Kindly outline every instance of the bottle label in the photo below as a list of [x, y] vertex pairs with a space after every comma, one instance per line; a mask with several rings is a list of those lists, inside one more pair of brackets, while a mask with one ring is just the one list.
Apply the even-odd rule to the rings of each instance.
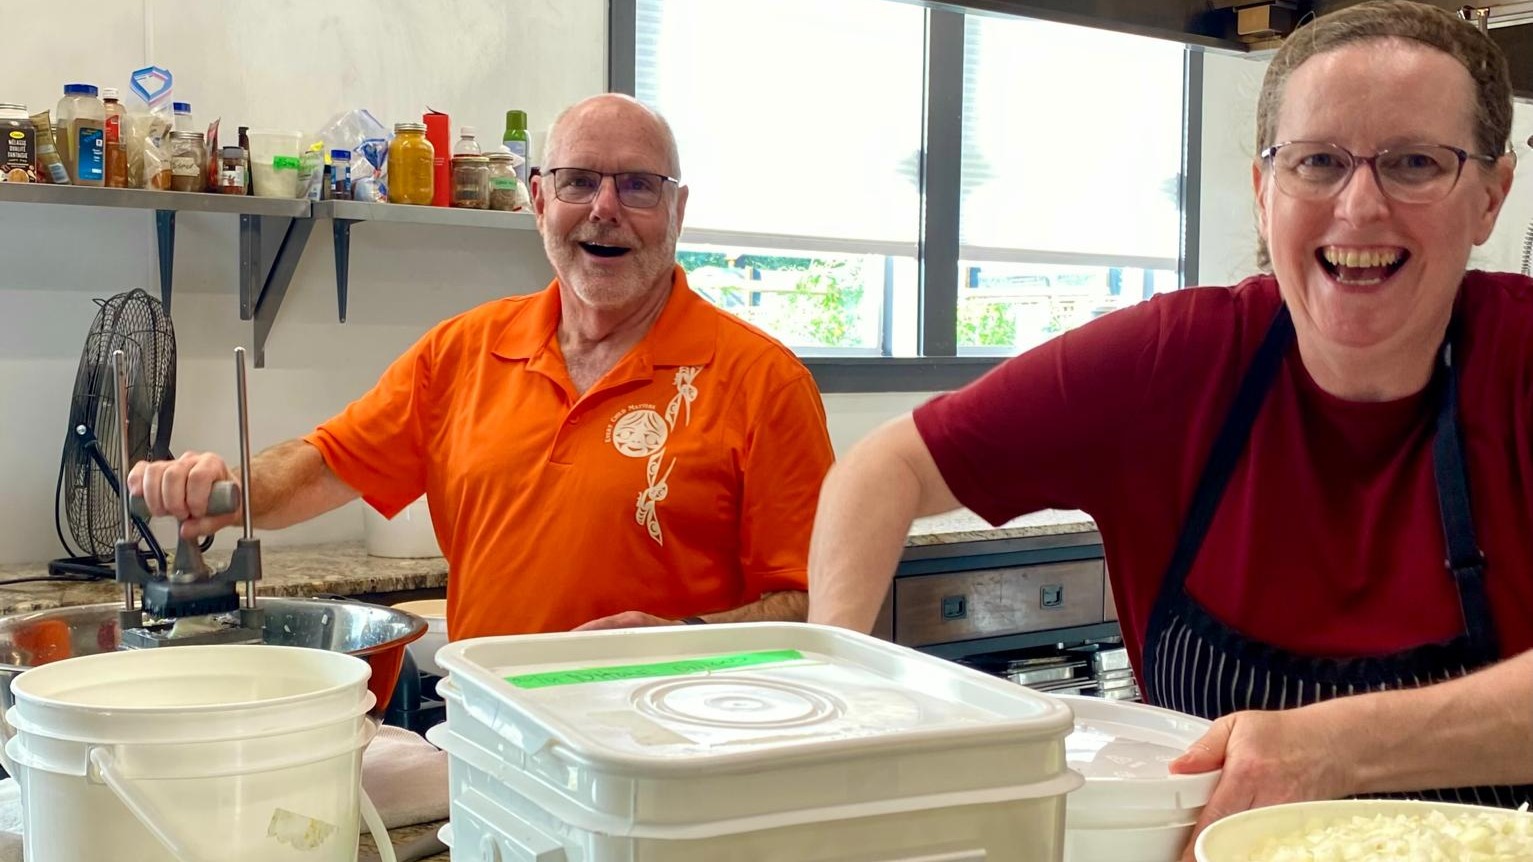
[[524, 185], [529, 181], [528, 145], [525, 141], [509, 139], [503, 142], [510, 151], [521, 158], [521, 163], [516, 166], [515, 170], [517, 177]]
[[37, 178], [34, 166], [36, 159], [36, 145], [35, 134], [31, 128], [9, 127], [0, 124], [0, 182], [35, 182]]
[[105, 134], [103, 129], [80, 127], [79, 132], [79, 158], [77, 170], [81, 181], [100, 181], [104, 179], [105, 167]]
[[106, 140], [108, 144], [120, 143], [121, 139], [121, 117], [118, 115], [108, 115], [105, 126], [106, 132]]
[[195, 156], [172, 156], [171, 161], [172, 174], [175, 176], [185, 176], [196, 177], [199, 173], [197, 159]]

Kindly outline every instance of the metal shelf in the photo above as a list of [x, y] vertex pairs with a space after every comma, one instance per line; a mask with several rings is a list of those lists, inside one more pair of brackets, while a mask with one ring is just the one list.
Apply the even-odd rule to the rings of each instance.
[[345, 323], [348, 305], [350, 232], [353, 224], [365, 221], [389, 223], [511, 230], [536, 230], [536, 218], [530, 213], [496, 211], [342, 200], [330, 200], [313, 203], [312, 217], [332, 219], [338, 314], [340, 322]]
[[302, 217], [310, 215], [310, 201], [289, 199], [203, 193], [51, 185], [38, 183], [0, 183], [0, 202], [11, 202], [159, 210], [187, 212], [227, 213], [258, 216]]
[[383, 222], [446, 227], [536, 231], [536, 221], [532, 214], [339, 200], [321, 201], [200, 193], [13, 183], [0, 183], [0, 203], [63, 205], [149, 210], [155, 213], [157, 252], [162, 302], [168, 314], [171, 308], [176, 215], [181, 212], [228, 214], [239, 216], [239, 318], [254, 322], [253, 356], [255, 368], [265, 367], [265, 344], [317, 218], [333, 220], [339, 321], [345, 323], [347, 310], [350, 226], [358, 222]]

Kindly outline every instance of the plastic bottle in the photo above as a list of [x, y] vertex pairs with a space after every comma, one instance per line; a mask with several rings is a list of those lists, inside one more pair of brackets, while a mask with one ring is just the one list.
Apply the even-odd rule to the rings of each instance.
[[172, 131], [200, 131], [196, 127], [190, 103], [184, 102], [173, 102], [174, 118]]
[[524, 185], [528, 184], [529, 156], [529, 146], [530, 138], [527, 131], [527, 116], [525, 111], [512, 109], [506, 112], [506, 126], [503, 136], [503, 143], [510, 151], [520, 157], [521, 161], [516, 170], [518, 180]]
[[102, 187], [105, 177], [105, 107], [98, 97], [98, 88], [87, 84], [67, 84], [57, 108], [57, 125], [63, 136], [59, 150], [71, 183], [76, 185]]
[[475, 156], [483, 154], [477, 139], [477, 131], [475, 127], [469, 126], [463, 126], [460, 130], [460, 138], [455, 144], [452, 151], [452, 156]]
[[117, 88], [102, 88], [101, 95], [104, 103], [105, 119], [105, 186], [113, 188], [125, 188], [128, 184], [128, 161], [126, 144], [122, 136], [122, 124], [127, 112], [119, 101]]
[[348, 200], [352, 199], [351, 177], [350, 173], [351, 151], [342, 149], [333, 149], [329, 152], [332, 169], [332, 195], [334, 199]]

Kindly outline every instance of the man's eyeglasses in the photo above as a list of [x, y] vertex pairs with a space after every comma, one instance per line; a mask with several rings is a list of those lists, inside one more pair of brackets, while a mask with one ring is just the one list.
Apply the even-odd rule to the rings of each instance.
[[560, 201], [573, 204], [587, 204], [597, 197], [604, 179], [610, 177], [614, 180], [615, 190], [621, 204], [627, 208], [644, 209], [652, 208], [659, 203], [666, 183], [680, 183], [676, 178], [647, 172], [630, 172], [606, 173], [580, 168], [565, 167], [551, 169], [545, 172], [551, 176], [554, 195]]
[[1332, 197], [1348, 184], [1359, 164], [1366, 163], [1372, 168], [1380, 189], [1388, 197], [1403, 204], [1430, 204], [1444, 199], [1456, 185], [1467, 159], [1494, 165], [1497, 156], [1470, 153], [1452, 146], [1421, 144], [1381, 150], [1371, 157], [1359, 156], [1334, 143], [1292, 141], [1265, 148], [1259, 155], [1274, 171], [1278, 189], [1291, 197], [1309, 200], [1322, 200]]

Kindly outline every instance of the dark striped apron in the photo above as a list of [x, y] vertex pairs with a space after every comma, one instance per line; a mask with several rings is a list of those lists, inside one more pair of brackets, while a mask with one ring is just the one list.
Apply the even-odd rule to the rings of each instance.
[[[1295, 336], [1289, 310], [1283, 304], [1269, 328], [1239, 388], [1210, 453], [1150, 618], [1143, 653], [1143, 683], [1149, 703], [1211, 719], [1242, 710], [1286, 709], [1351, 694], [1422, 686], [1464, 676], [1501, 658], [1484, 583], [1485, 562], [1476, 542], [1456, 413], [1457, 385], [1450, 340], [1444, 342], [1433, 378], [1437, 395], [1433, 466], [1448, 555], [1447, 564], [1457, 587], [1466, 630], [1450, 641], [1425, 645], [1391, 655], [1360, 658], [1308, 657], [1254, 641], [1216, 619], [1185, 592], [1185, 582], [1265, 398]], [[1428, 790], [1402, 795], [1443, 801], [1512, 807], [1533, 799], [1533, 785]]]

